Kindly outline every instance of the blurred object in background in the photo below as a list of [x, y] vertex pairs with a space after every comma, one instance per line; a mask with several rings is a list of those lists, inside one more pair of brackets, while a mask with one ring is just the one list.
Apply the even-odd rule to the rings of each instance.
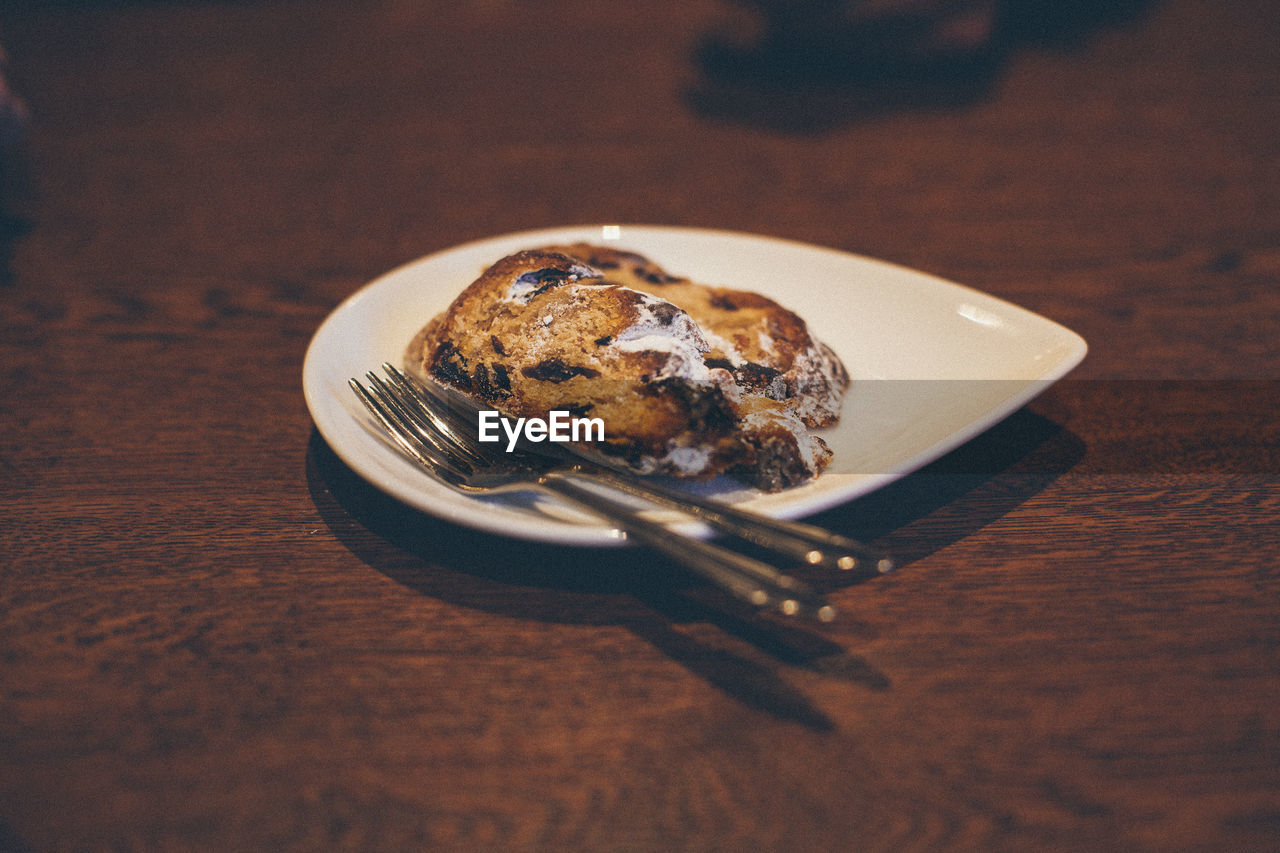
[[963, 59], [990, 47], [995, 31], [997, 0], [736, 0], [742, 6], [755, 10], [764, 26], [755, 45], [740, 45], [740, 58], [748, 61], [751, 56], [786, 61], [786, 67], [795, 72], [833, 71], [861, 66], [886, 66], [901, 69], [944, 60]]
[[25, 149], [28, 115], [26, 104], [9, 87], [7, 72], [7, 56], [0, 47], [0, 286], [11, 284], [12, 276], [10, 260], [15, 242], [30, 229], [30, 221], [25, 212], [30, 196]]
[[18, 146], [24, 136], [27, 120], [26, 104], [9, 88], [7, 77], [7, 56], [0, 46], [0, 151], [7, 155], [11, 149]]
[[742, 11], [702, 44], [698, 57], [705, 85], [690, 95], [696, 108], [705, 115], [754, 120], [791, 130], [817, 130], [863, 113], [904, 106], [958, 106], [986, 95], [1010, 52], [1023, 44], [1070, 46], [1101, 27], [1134, 19], [1152, 0], [820, 0], [734, 0]]

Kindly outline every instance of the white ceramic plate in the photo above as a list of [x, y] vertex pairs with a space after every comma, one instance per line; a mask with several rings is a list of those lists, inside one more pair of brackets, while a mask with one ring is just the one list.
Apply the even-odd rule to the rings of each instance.
[[[608, 243], [645, 254], [672, 272], [706, 283], [756, 291], [771, 297], [807, 320], [813, 333], [836, 351], [854, 378], [838, 425], [821, 433], [835, 452], [830, 467], [816, 480], [780, 493], [762, 494], [727, 478], [686, 486], [779, 518], [802, 517], [868, 493], [930, 462], [1005, 418], [1078, 364], [1087, 350], [1079, 335], [1043, 317], [996, 298], [923, 273], [844, 252], [767, 237], [712, 230], [630, 225], [566, 227], [505, 235], [459, 246], [416, 260], [373, 281], [339, 305], [315, 333], [304, 362], [303, 382], [307, 405], [322, 436], [345, 463], [375, 486], [415, 508], [469, 527], [513, 537], [576, 545], [610, 545], [622, 541], [615, 530], [542, 497], [470, 498], [456, 494], [430, 478], [381, 437], [346, 383], [387, 361], [398, 364], [411, 337], [492, 262], [518, 249], [582, 240]], [[683, 528], [697, 536], [706, 532], [699, 524]], [[655, 510], [654, 518], [674, 518]]]

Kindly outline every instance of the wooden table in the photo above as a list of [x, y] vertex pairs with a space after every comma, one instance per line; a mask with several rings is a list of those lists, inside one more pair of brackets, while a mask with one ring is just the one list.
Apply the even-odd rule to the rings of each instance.
[[[441, 4], [269, 1], [12, 4], [0, 12], [10, 80], [32, 111], [24, 161], [6, 152], [8, 265], [0, 311], [0, 850], [983, 850], [1270, 851], [1280, 848], [1280, 448], [1274, 411], [1280, 374], [1280, 54], [1274, 3], [1165, 0], [1127, 21], [1079, 20], [1075, 39], [1013, 39], [991, 67], [951, 83], [715, 76], [698, 61], [707, 38], [747, 13], [709, 0], [650, 7], [573, 0]], [[899, 572], [867, 583], [826, 585], [843, 618], [825, 628], [738, 613], [645, 552], [568, 549], [479, 535], [406, 509], [354, 476], [316, 434], [302, 397], [299, 368], [310, 336], [335, 304], [379, 273], [434, 250], [509, 230], [589, 222], [648, 222], [764, 233], [871, 255], [966, 283], [1040, 312], [1082, 333], [1092, 350], [1076, 373], [998, 427], [906, 480], [816, 518], [899, 554]]]

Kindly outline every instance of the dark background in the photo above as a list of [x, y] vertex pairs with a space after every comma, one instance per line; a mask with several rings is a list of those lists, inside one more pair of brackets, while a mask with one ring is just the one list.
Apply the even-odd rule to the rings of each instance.
[[[1280, 847], [1280, 510], [1274, 403], [1280, 370], [1280, 20], [1273, 2], [1006, 3], [971, 42], [936, 44], [930, 24], [905, 16], [779, 32], [756, 7], [709, 1], [634, 5], [565, 0], [451, 2], [13, 2], [0, 7], [8, 83], [30, 109], [22, 137], [3, 148], [5, 273], [0, 289], [0, 850], [1274, 850]], [[645, 552], [564, 549], [479, 535], [400, 507], [352, 475], [315, 433], [300, 392], [300, 366], [310, 334], [337, 303], [375, 276], [425, 253], [510, 230], [598, 222], [674, 224], [765, 233], [884, 258], [997, 294], [1073, 328], [1091, 343], [1082, 367], [1002, 425], [919, 473], [816, 520], [894, 551], [901, 570], [863, 585], [819, 577], [843, 619], [822, 629], [743, 613]]]

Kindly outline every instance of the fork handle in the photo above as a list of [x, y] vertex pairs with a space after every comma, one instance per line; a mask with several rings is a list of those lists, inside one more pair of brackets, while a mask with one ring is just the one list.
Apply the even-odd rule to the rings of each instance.
[[806, 584], [763, 562], [715, 544], [676, 534], [664, 525], [643, 518], [630, 508], [607, 499], [597, 493], [564, 478], [545, 477], [536, 482], [539, 487], [566, 499], [623, 530], [631, 539], [664, 555], [743, 601], [757, 607], [772, 606], [787, 615], [805, 615], [825, 622], [834, 619], [835, 609]]
[[892, 560], [886, 555], [849, 538], [815, 526], [781, 520], [743, 510], [733, 506], [667, 487], [651, 481], [628, 477], [603, 466], [584, 460], [568, 472], [605, 484], [624, 492], [701, 519], [715, 528], [792, 559], [811, 564], [868, 574], [887, 573], [893, 568]]

